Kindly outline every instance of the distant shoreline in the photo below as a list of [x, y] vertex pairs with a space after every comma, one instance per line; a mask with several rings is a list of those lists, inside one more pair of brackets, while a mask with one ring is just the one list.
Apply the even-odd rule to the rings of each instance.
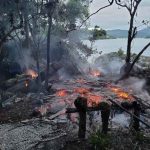
[[[109, 37], [105, 38], [104, 37], [94, 40], [96, 41], [101, 40], [114, 39], [127, 39], [127, 37], [118, 37], [120, 38], [113, 37]], [[137, 37], [134, 39], [150, 39], [150, 37], [144, 37], [146, 38], [142, 37]]]
[[[118, 38], [116, 39], [101, 39], [95, 40], [93, 45], [93, 49], [97, 49], [99, 51], [103, 51], [103, 55], [105, 53], [116, 52], [120, 49], [123, 49], [121, 50], [126, 51], [127, 47], [127, 38]], [[142, 49], [150, 40], [150, 39], [146, 38], [135, 38], [132, 45], [132, 52], [138, 54]], [[150, 57], [150, 49], [148, 49], [143, 53], [143, 57], [144, 55]], [[88, 40], [83, 40], [83, 43], [87, 45], [87, 46], [91, 46], [91, 42]]]

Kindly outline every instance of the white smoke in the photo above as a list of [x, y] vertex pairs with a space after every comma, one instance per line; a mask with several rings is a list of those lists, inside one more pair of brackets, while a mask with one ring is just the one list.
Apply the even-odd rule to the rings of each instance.
[[35, 61], [34, 58], [33, 58], [31, 53], [32, 53], [30, 49], [22, 49], [22, 58], [17, 60], [17, 61], [22, 69], [23, 71], [23, 69], [27, 69], [31, 68], [31, 66], [35, 65]]
[[123, 88], [127, 88], [128, 90], [132, 90], [132, 92], [143, 100], [149, 103], [150, 103], [150, 97], [149, 93], [143, 88], [146, 86], [146, 80], [144, 79], [140, 79], [135, 77], [131, 77], [127, 79], [120, 82], [119, 85], [123, 87]]
[[124, 61], [117, 57], [112, 57], [106, 54], [101, 56], [100, 56], [94, 60], [94, 57], [93, 59], [92, 57], [93, 61], [90, 63], [106, 75], [119, 75], [120, 73], [120, 68], [123, 66], [124, 62]]

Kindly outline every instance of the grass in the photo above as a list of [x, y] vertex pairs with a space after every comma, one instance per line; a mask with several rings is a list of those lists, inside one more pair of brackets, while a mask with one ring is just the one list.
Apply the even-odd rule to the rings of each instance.
[[110, 139], [109, 135], [106, 135], [100, 132], [101, 131], [96, 131], [98, 132], [92, 134], [90, 138], [90, 142], [93, 148], [93, 150], [107, 150], [110, 146]]

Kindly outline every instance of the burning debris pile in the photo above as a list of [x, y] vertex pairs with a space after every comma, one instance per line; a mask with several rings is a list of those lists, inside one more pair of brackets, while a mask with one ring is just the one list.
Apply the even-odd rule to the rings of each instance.
[[38, 79], [38, 73], [37, 75], [36, 71], [30, 69], [28, 70], [23, 74], [19, 75], [15, 75], [17, 76], [14, 78], [9, 79], [1, 83], [1, 88], [10, 92], [22, 92], [26, 93], [30, 91], [34, 91], [37, 90], [37, 86], [36, 88], [38, 82], [37, 77]]
[[[51, 94], [42, 93], [38, 94], [34, 93], [25, 94], [21, 94], [20, 97], [15, 96], [15, 98], [13, 93], [6, 101], [2, 102], [2, 109], [0, 113], [1, 123], [5, 123], [16, 122], [21, 121], [23, 124], [24, 120], [26, 123], [25, 128], [33, 120], [38, 118], [45, 122], [45, 121], [49, 124], [54, 123], [56, 127], [56, 123], [61, 126], [63, 125], [62, 129], [64, 134], [63, 133], [63, 137], [71, 134], [76, 135], [78, 127], [76, 124], [78, 121], [78, 114], [69, 114], [71, 115], [66, 114], [66, 108], [75, 108], [74, 102], [79, 96], [87, 99], [87, 103], [88, 107], [96, 107], [103, 102], [107, 103], [111, 106], [111, 102], [107, 99], [113, 99], [116, 103], [120, 104], [126, 102], [130, 104], [136, 100], [136, 98], [130, 89], [128, 90], [113, 84], [111, 81], [105, 80], [108, 79], [103, 76], [98, 77], [94, 75], [92, 77], [90, 71], [88, 76], [84, 76], [74, 77], [74, 78], [53, 83], [51, 87]], [[99, 114], [93, 113], [88, 113], [89, 120], [87, 124], [91, 124], [95, 125], [100, 124], [100, 120], [96, 123], [94, 120], [99, 118]], [[34, 71], [28, 71], [27, 76], [29, 76], [29, 81], [36, 81], [37, 75]], [[32, 146], [34, 146], [38, 143], [47, 142], [51, 141], [52, 137], [49, 137], [49, 139], [46, 138], [45, 140], [41, 139], [37, 140]], [[53, 138], [58, 140], [61, 134], [60, 133]], [[5, 139], [4, 141], [9, 145], [9, 140]], [[25, 88], [30, 85], [26, 86], [26, 82], [23, 82]], [[6, 133], [14, 135], [14, 130], [12, 130], [12, 133]], [[21, 125], [20, 129], [23, 128], [24, 125]], [[91, 125], [89, 125], [88, 130], [90, 130]], [[2, 134], [2, 139], [6, 138]], [[93, 116], [91, 121], [91, 115]], [[55, 133], [55, 130], [51, 131]], [[5, 127], [2, 125], [3, 129]], [[34, 129], [29, 129], [32, 131]], [[42, 136], [47, 136], [46, 134]], [[46, 127], [42, 126], [44, 127], [42, 130]], [[68, 126], [69, 121], [69, 128]], [[12, 146], [13, 148], [13, 141]], [[25, 81], [27, 80], [22, 80]], [[7, 113], [6, 111], [7, 108]], [[30, 125], [31, 126], [32, 122]], [[9, 127], [12, 128], [14, 127]], [[67, 129], [66, 128], [67, 125]], [[18, 131], [18, 127], [17, 128]]]
[[112, 92], [114, 92], [117, 96], [119, 98], [129, 101], [133, 101], [134, 99], [131, 94], [132, 90], [131, 90], [128, 92], [125, 91], [119, 87], [115, 86], [110, 86], [112, 85], [108, 86]]
[[[87, 107], [93, 109], [97, 108], [101, 104], [108, 104], [112, 108], [113, 108], [114, 102], [119, 105], [126, 104], [130, 106], [136, 101], [140, 102], [141, 106], [145, 108], [150, 106], [147, 102], [145, 107], [143, 100], [139, 98], [139, 95], [135, 96], [132, 88], [124, 86], [115, 85], [111, 80], [110, 76], [107, 76], [105, 71], [101, 71], [94, 66], [88, 65], [86, 58], [80, 54], [78, 50], [71, 50], [72, 47], [68, 44], [64, 43], [65, 50], [67, 55], [63, 56], [58, 64], [64, 64], [62, 65], [51, 64], [52, 69], [50, 73], [50, 85], [48, 91], [44, 87], [44, 80], [41, 80], [41, 84], [39, 84], [39, 76], [35, 69], [28, 69], [24, 71], [24, 74], [18, 75], [14, 78], [7, 80], [0, 86], [4, 89], [1, 91], [0, 118], [1, 123], [8, 126], [7, 133], [12, 136], [15, 134], [14, 130], [10, 134], [9, 131], [15, 126], [18, 130], [18, 122], [21, 122], [21, 133], [24, 128], [24, 121], [25, 123], [25, 128], [29, 127], [31, 132], [33, 132], [36, 134], [41, 134], [31, 128], [32, 124], [34, 127], [34, 121], [37, 119], [43, 123], [41, 129], [48, 133], [41, 136], [43, 137], [37, 137], [36, 141], [31, 140], [26, 134], [26, 136], [32, 141], [29, 145], [29, 147], [36, 146], [37, 143], [48, 142], [54, 139], [58, 140], [65, 136], [75, 135], [76, 138], [78, 128], [77, 124], [79, 120], [78, 114], [67, 114], [66, 111], [69, 108], [77, 109], [76, 108], [74, 101], [80, 97], [87, 100]], [[88, 112], [87, 121], [89, 131], [91, 127], [96, 128], [101, 124], [100, 113], [94, 113]], [[49, 124], [47, 128], [51, 128], [51, 124], [54, 124], [54, 128], [58, 126], [62, 126], [63, 137], [59, 132], [55, 137], [50, 136], [50, 133], [45, 129], [45, 124]], [[12, 142], [12, 148], [15, 142], [10, 141], [4, 137], [1, 131], [0, 133], [2, 136], [0, 143], [8, 145]], [[114, 116], [115, 109], [111, 110], [112, 116]], [[20, 146], [18, 144], [16, 150], [20, 150]], [[144, 118], [149, 124], [150, 120]], [[52, 133], [58, 130], [52, 129]], [[4, 129], [3, 125], [0, 126]], [[9, 123], [13, 124], [9, 126]], [[5, 143], [2, 143], [4, 139]], [[113, 102], [109, 100], [113, 100]], [[109, 119], [113, 120], [112, 118]], [[45, 139], [42, 138], [46, 137]]]

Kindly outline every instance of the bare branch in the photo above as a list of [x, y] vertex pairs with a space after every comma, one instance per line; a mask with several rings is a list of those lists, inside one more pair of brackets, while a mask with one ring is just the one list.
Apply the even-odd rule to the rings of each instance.
[[119, 0], [115, 0], [116, 4], [121, 7], [125, 7], [129, 12], [131, 16], [132, 9], [131, 11], [131, 9], [128, 5], [127, 7], [127, 4], [123, 3], [125, 4], [121, 3], [121, 1]]
[[96, 11], [90, 15], [84, 20], [80, 26], [81, 28], [85, 22], [92, 16], [96, 14], [103, 9], [104, 9], [112, 5], [114, 1], [115, 0], [108, 0], [109, 4], [100, 8]]
[[[109, 4], [104, 6], [100, 8], [96, 11], [88, 16], [81, 24], [82, 25], [78, 26], [79, 30], [89, 18], [96, 14], [103, 9], [104, 9], [112, 5], [114, 1], [115, 0], [108, 0]], [[68, 32], [68, 33], [72, 31], [77, 30], [75, 27], [74, 29], [72, 29], [66, 32]]]
[[19, 3], [17, 6], [17, 9], [20, 21], [18, 25], [12, 27], [0, 40], [0, 47], [3, 43], [3, 41], [4, 43], [8, 36], [9, 37], [10, 37], [12, 33], [13, 32], [17, 30], [22, 28], [23, 26], [23, 19], [22, 15], [19, 10]]

